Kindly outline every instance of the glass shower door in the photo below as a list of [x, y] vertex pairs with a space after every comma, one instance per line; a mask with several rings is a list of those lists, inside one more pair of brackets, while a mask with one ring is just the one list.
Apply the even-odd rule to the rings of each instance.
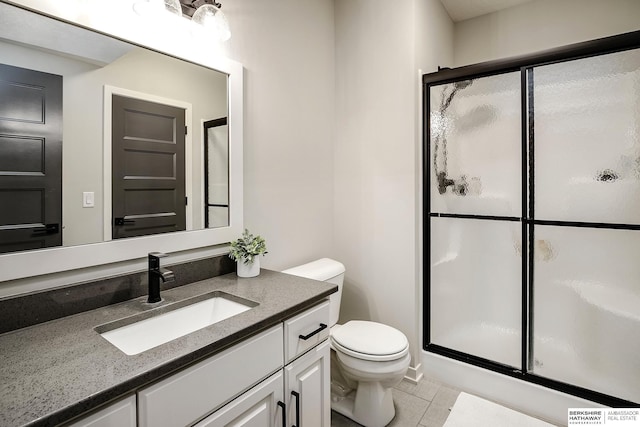
[[520, 72], [513, 72], [430, 87], [429, 99], [430, 141], [429, 153], [430, 169], [429, 225], [430, 241], [430, 315], [429, 334], [430, 344], [516, 367], [521, 366], [522, 296], [522, 192], [521, 107]]
[[532, 91], [529, 95], [535, 121], [534, 158], [534, 190], [533, 324], [532, 373], [555, 380], [640, 403], [640, 262], [640, 128], [640, 50], [636, 49], [583, 59], [535, 67], [531, 75]]

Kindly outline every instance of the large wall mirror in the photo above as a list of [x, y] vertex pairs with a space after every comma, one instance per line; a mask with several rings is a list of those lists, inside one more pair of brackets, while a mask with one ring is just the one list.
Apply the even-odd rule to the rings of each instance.
[[[193, 39], [183, 17], [173, 22], [150, 22], [134, 13], [131, 0], [90, 10], [90, 2], [77, 0], [61, 3], [48, 0], [0, 1], [0, 204], [0, 281], [144, 257], [145, 251], [179, 251], [225, 243], [235, 237], [242, 228], [242, 65], [202, 50], [208, 43]], [[98, 20], [105, 10], [119, 14], [119, 20]], [[171, 24], [176, 26], [170, 40], [159, 35]]]

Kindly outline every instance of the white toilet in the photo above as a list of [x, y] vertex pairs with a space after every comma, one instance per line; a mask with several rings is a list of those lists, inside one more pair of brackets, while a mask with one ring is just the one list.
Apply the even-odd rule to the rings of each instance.
[[350, 321], [341, 326], [337, 324], [339, 312], [345, 268], [342, 263], [326, 258], [282, 271], [284, 273], [331, 283], [338, 286], [338, 291], [330, 296], [331, 331], [330, 338], [332, 351], [331, 360], [331, 406], [333, 410], [367, 427], [384, 427], [395, 417], [395, 410], [392, 398], [391, 388], [399, 383], [405, 375], [410, 363], [409, 345], [406, 336], [401, 332], [387, 325], [369, 321]]

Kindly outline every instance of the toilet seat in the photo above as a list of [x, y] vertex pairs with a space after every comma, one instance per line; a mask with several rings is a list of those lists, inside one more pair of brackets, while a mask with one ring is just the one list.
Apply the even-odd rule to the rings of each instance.
[[375, 322], [369, 321], [350, 321], [345, 324], [331, 330], [331, 341], [335, 350], [358, 359], [370, 361], [392, 361], [403, 357], [408, 353], [409, 349], [408, 341], [405, 335], [398, 330], [389, 326]]

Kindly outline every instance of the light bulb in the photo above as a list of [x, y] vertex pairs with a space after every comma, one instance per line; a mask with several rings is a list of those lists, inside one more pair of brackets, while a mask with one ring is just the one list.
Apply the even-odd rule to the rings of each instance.
[[164, 0], [165, 8], [167, 11], [181, 17], [182, 15], [182, 10], [181, 5], [179, 0]]
[[225, 41], [229, 39], [231, 35], [228, 22], [223, 12], [218, 8], [210, 4], [206, 4], [199, 7], [193, 15], [192, 21], [200, 25], [204, 30], [204, 32], [211, 34], [219, 40], [221, 41]]

